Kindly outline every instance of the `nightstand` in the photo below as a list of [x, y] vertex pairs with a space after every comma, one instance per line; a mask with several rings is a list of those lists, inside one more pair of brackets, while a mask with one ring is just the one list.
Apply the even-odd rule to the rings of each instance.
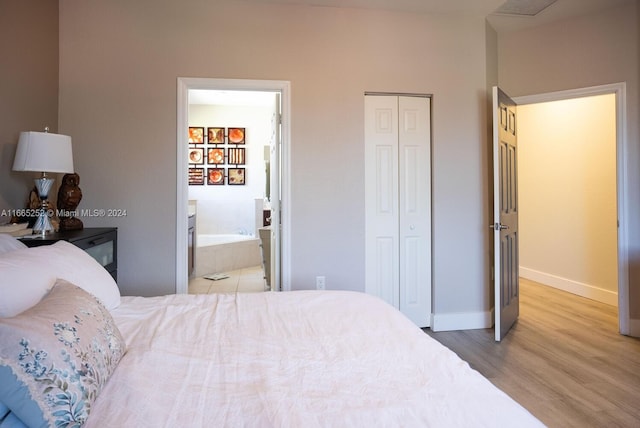
[[60, 240], [65, 240], [84, 250], [96, 260], [109, 272], [117, 283], [117, 228], [111, 227], [109, 228], [85, 228], [81, 230], [65, 231], [57, 232], [49, 234], [43, 237], [36, 235], [32, 237], [22, 238], [18, 239], [29, 247], [33, 247], [45, 245], [50, 245]]

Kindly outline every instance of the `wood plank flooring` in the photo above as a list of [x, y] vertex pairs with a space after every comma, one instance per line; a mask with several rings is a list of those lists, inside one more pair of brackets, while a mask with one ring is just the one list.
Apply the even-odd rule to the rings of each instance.
[[640, 427], [640, 339], [623, 336], [618, 333], [617, 308], [526, 280], [521, 278], [520, 314], [519, 319], [501, 344], [494, 341], [492, 329], [433, 333], [429, 328], [425, 332], [451, 349], [472, 366], [522, 405], [549, 427]]

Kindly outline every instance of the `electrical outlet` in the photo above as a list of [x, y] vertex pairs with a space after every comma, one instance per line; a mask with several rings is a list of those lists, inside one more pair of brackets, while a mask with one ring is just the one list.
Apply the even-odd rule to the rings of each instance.
[[316, 289], [319, 290], [325, 290], [325, 285], [326, 285], [324, 276], [316, 276]]

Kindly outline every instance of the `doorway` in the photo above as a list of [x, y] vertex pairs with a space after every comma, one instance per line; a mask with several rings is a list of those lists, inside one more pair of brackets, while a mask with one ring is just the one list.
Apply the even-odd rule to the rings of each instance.
[[271, 271], [265, 265], [271, 251], [270, 242], [263, 238], [270, 228], [270, 195], [269, 182], [271, 147], [275, 145], [275, 117], [280, 108], [276, 93], [260, 91], [227, 91], [194, 89], [189, 91], [189, 189], [189, 217], [193, 227], [192, 265], [190, 265], [189, 293], [205, 294], [219, 292], [261, 292], [270, 287], [270, 279], [265, 275]]
[[520, 276], [540, 283], [614, 306], [618, 306], [617, 252], [615, 94], [606, 94], [594, 96], [518, 106], [519, 166]]
[[[263, 266], [270, 289], [275, 291], [288, 289], [289, 268], [288, 245], [289, 216], [281, 213], [288, 213], [289, 178], [289, 82], [218, 79], [202, 79], [178, 78], [177, 157], [178, 184], [176, 245], [178, 257], [176, 265], [176, 293], [187, 293], [190, 270], [189, 262], [195, 258], [195, 269], [198, 265], [197, 246], [192, 254], [193, 234], [189, 232], [189, 215], [195, 213], [196, 228], [208, 235], [232, 235], [248, 239], [234, 245], [234, 251], [239, 251], [242, 245], [254, 259], [257, 252], [268, 252], [269, 266]], [[262, 230], [265, 198], [269, 199], [270, 220], [281, 227]], [[242, 126], [246, 117], [263, 114], [270, 110], [268, 124], [261, 120], [259, 125]], [[214, 265], [201, 267], [196, 273], [201, 274], [204, 269], [218, 270], [217, 263], [228, 263], [229, 257], [220, 257]], [[189, 141], [190, 125], [196, 134], [203, 132], [202, 143]], [[246, 139], [237, 140], [236, 129], [251, 133]], [[239, 108], [239, 104], [254, 104], [253, 109]], [[217, 211], [217, 219], [209, 219], [211, 211]], [[257, 258], [264, 263], [265, 258], [260, 253]], [[245, 116], [238, 120], [238, 111]], [[211, 102], [213, 96], [219, 97], [217, 101]], [[198, 210], [204, 217], [198, 220]], [[253, 146], [248, 146], [252, 135]], [[199, 262], [212, 263], [210, 259]], [[211, 247], [217, 252], [223, 249]]]
[[[626, 104], [625, 97], [625, 83], [616, 84], [521, 97], [514, 98], [518, 105], [522, 106], [566, 100], [573, 100], [588, 97], [612, 94], [614, 98], [615, 145], [614, 152], [615, 173], [613, 195], [615, 214], [613, 229], [614, 239], [614, 248], [617, 254], [615, 261], [614, 272], [615, 279], [614, 292], [598, 292], [586, 296], [610, 303], [612, 299], [617, 302], [619, 318], [619, 329], [622, 334], [629, 334], [628, 289], [628, 229], [625, 209], [627, 200], [626, 189], [626, 141], [624, 137]], [[578, 127], [580, 122], [568, 122], [567, 127], [574, 123]], [[540, 173], [544, 174], [544, 165], [540, 165]]]

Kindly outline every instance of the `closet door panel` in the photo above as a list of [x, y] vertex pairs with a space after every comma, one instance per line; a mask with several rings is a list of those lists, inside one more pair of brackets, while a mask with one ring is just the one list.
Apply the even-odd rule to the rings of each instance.
[[365, 208], [366, 212], [365, 255], [365, 291], [383, 299], [395, 307], [399, 306], [399, 276], [398, 219], [398, 117], [397, 98], [383, 96], [365, 96]]
[[422, 97], [399, 97], [399, 181], [399, 222], [400, 258], [402, 266], [400, 270], [400, 310], [420, 326], [430, 325], [431, 303], [431, 222], [430, 139], [431, 135], [430, 124], [430, 99]]

